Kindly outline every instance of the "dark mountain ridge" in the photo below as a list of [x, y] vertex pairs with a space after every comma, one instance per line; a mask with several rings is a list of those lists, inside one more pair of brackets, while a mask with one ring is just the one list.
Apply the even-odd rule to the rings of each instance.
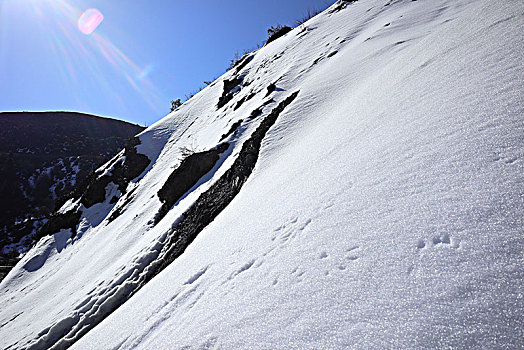
[[55, 210], [60, 197], [67, 195], [95, 169], [115, 155], [131, 137], [142, 131], [143, 127], [119, 120], [75, 112], [8, 112], [0, 113], [0, 187], [0, 261], [0, 265], [6, 265], [7, 258], [13, 258], [31, 246], [32, 242], [31, 238], [37, 228], [45, 222], [48, 214]]

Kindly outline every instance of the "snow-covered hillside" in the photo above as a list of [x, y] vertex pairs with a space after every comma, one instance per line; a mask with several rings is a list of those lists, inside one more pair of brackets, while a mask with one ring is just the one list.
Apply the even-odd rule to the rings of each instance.
[[126, 145], [127, 140], [144, 130], [144, 127], [118, 120], [80, 113], [54, 111], [56, 112], [0, 112], [0, 204], [0, 282], [17, 260], [17, 255], [27, 252], [37, 240], [35, 235], [44, 224], [53, 210], [77, 185], [83, 183], [92, 171], [105, 163]]
[[128, 148], [99, 171], [99, 180], [79, 199], [66, 202], [56, 220], [57, 233], [41, 240], [0, 284], [0, 347], [9, 349], [30, 348], [120, 349], [243, 348], [524, 348], [524, 254], [524, 2], [477, 0], [360, 0], [356, 2], [340, 2], [283, 37], [250, 54], [233, 69], [175, 111], [139, 135], [138, 146]]

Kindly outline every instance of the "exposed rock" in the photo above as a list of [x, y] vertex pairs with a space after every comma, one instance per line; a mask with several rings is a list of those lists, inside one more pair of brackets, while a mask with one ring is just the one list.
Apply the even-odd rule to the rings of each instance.
[[267, 92], [265, 97], [267, 97], [273, 93], [276, 89], [276, 83], [272, 83], [267, 86]]
[[237, 74], [250, 62], [251, 62], [254, 57], [254, 55], [246, 54], [238, 61], [234, 64], [232, 68], [236, 68], [235, 73], [236, 74]]
[[280, 26], [271, 31], [270, 29], [270, 35], [268, 39], [266, 41], [266, 45], [273, 41], [274, 41], [279, 38], [290, 32], [294, 28], [292, 28], [288, 26]]
[[0, 203], [0, 260], [12, 254], [18, 255], [31, 247], [35, 240], [35, 235], [51, 214], [62, 206], [74, 193], [78, 199], [88, 183], [92, 180], [89, 175], [94, 170], [113, 157], [118, 151], [124, 147], [127, 140], [142, 131], [143, 127], [118, 120], [73, 112], [0, 112], [0, 121], [2, 125], [0, 129], [0, 198], [10, 198]]
[[268, 99], [268, 100], [264, 102], [261, 106], [252, 111], [249, 117], [249, 119], [253, 119], [261, 115], [264, 107], [269, 104], [275, 101], [272, 99]]
[[81, 199], [81, 203], [87, 208], [88, 208], [95, 204], [105, 201], [106, 197], [105, 188], [111, 182], [117, 184], [121, 193], [125, 193], [129, 182], [140, 175], [146, 168], [150, 164], [150, 160], [145, 155], [137, 153], [136, 146], [141, 143], [138, 137], [134, 137], [129, 141], [124, 150], [124, 161], [115, 163], [109, 174], [96, 177], [89, 184]]
[[257, 93], [253, 92], [246, 96], [245, 96], [238, 101], [234, 108], [234, 110], [236, 110], [242, 106], [242, 104], [248, 101], [253, 98], [256, 94]]
[[226, 105], [234, 96], [234, 94], [233, 89], [234, 89], [242, 83], [243, 79], [241, 78], [234, 78], [230, 80], [225, 79], [224, 82], [224, 87], [222, 95], [219, 99], [217, 106], [219, 109]]
[[158, 196], [163, 204], [160, 209], [155, 219], [157, 224], [163, 218], [174, 204], [202, 178], [207, 173], [213, 168], [219, 159], [219, 155], [227, 150], [229, 146], [227, 142], [211, 150], [203, 152], [193, 153], [183, 160], [178, 168], [173, 171], [162, 188], [158, 192]]
[[271, 112], [244, 144], [237, 158], [232, 165], [213, 186], [199, 197], [193, 206], [185, 212], [183, 221], [175, 226], [161, 252], [161, 260], [148, 270], [148, 279], [152, 278], [178, 257], [205, 227], [211, 223], [218, 215], [235, 197], [252, 172], [257, 161], [261, 144], [267, 132], [287, 106], [298, 96], [299, 90], [281, 102]]
[[[124, 195], [124, 201], [114, 209], [108, 220], [110, 222], [114, 221], [114, 220], [122, 214], [126, 210], [127, 206], [131, 201], [133, 198], [133, 193], [136, 191], [137, 187], [135, 187], [129, 192]], [[113, 197], [117, 199], [116, 200], [117, 202], [119, 198]]]
[[71, 229], [72, 234], [73, 238], [76, 234], [76, 228], [80, 221], [81, 216], [81, 212], [73, 209], [64, 213], [56, 213], [52, 215], [49, 219], [43, 226], [36, 236], [37, 240], [45, 236], [53, 234], [58, 232], [63, 229]]
[[104, 202], [106, 194], [105, 191], [106, 186], [112, 181], [112, 176], [102, 176], [101, 178], [96, 178], [90, 183], [82, 197], [81, 202], [86, 208], [93, 206], [94, 204]]
[[227, 133], [222, 135], [220, 141], [222, 141], [229, 136], [235, 132], [236, 132], [237, 128], [242, 124], [243, 120], [241, 119], [231, 125], [230, 129]]
[[345, 9], [348, 4], [356, 2], [359, 0], [338, 0], [335, 7], [328, 13], [332, 14], [338, 12], [341, 10]]

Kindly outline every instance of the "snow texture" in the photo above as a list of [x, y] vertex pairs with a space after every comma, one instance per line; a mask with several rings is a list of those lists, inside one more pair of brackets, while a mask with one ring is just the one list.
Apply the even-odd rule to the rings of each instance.
[[[118, 191], [112, 183], [106, 189], [106, 201], [85, 210], [76, 238], [67, 230], [41, 240], [0, 284], [0, 348], [63, 348], [84, 349], [333, 348], [524, 348], [524, 255], [524, 1], [455, 0], [361, 0], [340, 8], [339, 3], [253, 54], [248, 63], [229, 72], [141, 134], [138, 152], [146, 155], [152, 162], [115, 205], [108, 202]], [[148, 282], [145, 275], [158, 264], [169, 234], [184, 220], [184, 213], [231, 168], [243, 145], [275, 107], [296, 91], [300, 92], [265, 135], [254, 171], [230, 204], [206, 227], [178, 258]], [[215, 168], [198, 182], [155, 226], [154, 218], [162, 204], [157, 194], [189, 148], [198, 153], [215, 148], [225, 134], [230, 147]], [[217, 108], [226, 81], [240, 80], [225, 106]], [[113, 209], [125, 203], [125, 211], [113, 221], [107, 220]]]

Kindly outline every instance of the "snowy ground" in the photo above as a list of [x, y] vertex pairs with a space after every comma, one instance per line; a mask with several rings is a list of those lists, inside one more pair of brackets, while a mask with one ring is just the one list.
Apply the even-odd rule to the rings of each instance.
[[[136, 293], [129, 300], [73, 345], [75, 349], [248, 348], [522, 348], [524, 344], [524, 285], [523, 281], [524, 209], [524, 3], [520, 1], [455, 0], [397, 1], [361, 0], [335, 13], [332, 8], [257, 52], [240, 73], [245, 80], [230, 104], [216, 110], [224, 79], [230, 79], [235, 72], [230, 72], [142, 134], [139, 150], [153, 161], [144, 174], [125, 212], [110, 224], [105, 219], [114, 206], [107, 200], [88, 209], [75, 239], [65, 230], [40, 242], [0, 284], [0, 348], [66, 346], [56, 340], [75, 337], [79, 330], [99, 321], [104, 308], [111, 308], [125, 290], [137, 284], [144, 269], [155, 259], [164, 237], [185, 210], [231, 166], [241, 146], [264, 116], [279, 102], [300, 89], [298, 97], [284, 110], [266, 136], [254, 171], [233, 202], [197, 237], [184, 254]], [[151, 223], [161, 204], [156, 194], [181, 159], [181, 147], [196, 147], [198, 151], [213, 148], [234, 122], [243, 119], [238, 133], [228, 138], [232, 146], [215, 169], [155, 226]], [[250, 113], [265, 101], [266, 87], [275, 81], [277, 88], [261, 117], [249, 120]], [[254, 92], [254, 97], [234, 110], [235, 103]], [[117, 193], [113, 185], [106, 192]]]

